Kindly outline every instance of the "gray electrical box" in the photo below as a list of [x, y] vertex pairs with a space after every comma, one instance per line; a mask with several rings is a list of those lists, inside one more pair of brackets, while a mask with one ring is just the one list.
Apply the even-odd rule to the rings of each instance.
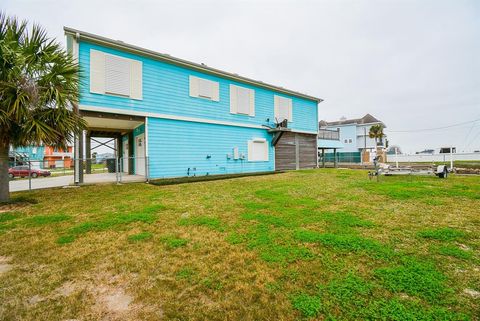
[[233, 159], [236, 160], [240, 158], [239, 153], [238, 147], [234, 147], [233, 150]]

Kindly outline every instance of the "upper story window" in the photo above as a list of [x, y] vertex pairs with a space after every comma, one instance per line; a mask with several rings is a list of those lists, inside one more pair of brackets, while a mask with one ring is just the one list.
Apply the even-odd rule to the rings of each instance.
[[268, 144], [266, 140], [261, 138], [259, 138], [248, 141], [248, 161], [268, 161], [269, 159]]
[[289, 123], [293, 121], [292, 108], [292, 99], [287, 98], [275, 95], [274, 98], [274, 115], [276, 122], [281, 122], [286, 119]]
[[190, 90], [190, 96], [195, 97], [208, 99], [214, 101], [219, 101], [219, 83], [217, 82], [193, 76], [189, 76]]
[[90, 92], [102, 94], [106, 94], [117, 95], [142, 100], [142, 62], [140, 61], [109, 54], [96, 50], [90, 50]]
[[236, 114], [242, 114], [246, 115], [255, 116], [255, 94], [254, 90], [247, 88], [234, 85], [230, 85], [230, 112]]

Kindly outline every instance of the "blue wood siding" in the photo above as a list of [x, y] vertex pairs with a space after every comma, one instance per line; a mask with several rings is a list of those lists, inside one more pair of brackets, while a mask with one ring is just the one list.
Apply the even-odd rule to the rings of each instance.
[[45, 152], [45, 147], [43, 146], [28, 146], [26, 147], [16, 147], [13, 151], [17, 153], [23, 155], [27, 157], [31, 160], [43, 160]]
[[[266, 130], [241, 127], [220, 125], [155, 118], [148, 118], [147, 132], [148, 140], [149, 174], [150, 178], [178, 177], [183, 176], [225, 174], [249, 172], [274, 171], [274, 149], [271, 145], [271, 136]], [[248, 141], [254, 138], [266, 138], [269, 148], [269, 161], [248, 162]], [[240, 154], [245, 154], [246, 160], [227, 159], [227, 154], [233, 154], [233, 147], [238, 147]]]
[[[292, 99], [293, 117], [293, 123], [289, 126], [295, 130], [310, 131], [316, 131], [318, 122], [317, 107], [317, 102], [293, 96], [278, 93], [259, 87], [249, 85], [223, 78], [202, 73], [182, 67], [91, 43], [82, 41], [79, 45], [79, 60], [83, 76], [80, 93], [80, 104], [84, 105], [114, 108], [129, 111], [146, 112], [200, 118], [212, 120], [262, 125], [267, 124], [267, 118], [273, 123], [274, 117], [274, 95], [277, 94]], [[116, 55], [142, 61], [143, 65], [143, 100], [135, 100], [128, 98], [90, 93], [89, 70], [91, 49], [97, 50]], [[255, 116], [230, 114], [230, 83], [255, 90]], [[219, 82], [220, 88], [220, 98], [219, 102], [189, 96], [189, 75], [191, 75]]]

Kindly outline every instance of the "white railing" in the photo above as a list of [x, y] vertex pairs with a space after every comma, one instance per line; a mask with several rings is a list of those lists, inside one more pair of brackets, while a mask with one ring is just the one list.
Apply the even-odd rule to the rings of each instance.
[[408, 155], [404, 154], [398, 155], [388, 155], [387, 158], [389, 162], [396, 162], [394, 161], [403, 162], [447, 162], [451, 160], [452, 157], [454, 161], [480, 161], [480, 153], [454, 153], [452, 154], [418, 154]]
[[69, 157], [73, 158], [73, 153], [71, 152], [52, 152], [52, 154], [50, 155], [45, 155], [48, 156], [56, 156], [65, 157]]

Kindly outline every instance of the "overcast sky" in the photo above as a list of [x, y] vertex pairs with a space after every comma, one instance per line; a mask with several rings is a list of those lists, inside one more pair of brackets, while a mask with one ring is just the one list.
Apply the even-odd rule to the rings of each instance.
[[480, 121], [435, 131], [400, 133], [393, 132], [441, 127], [480, 119], [480, 1], [445, 0], [391, 1], [227, 1], [127, 1], [87, 0], [77, 1], [45, 0], [39, 1], [3, 0], [0, 9], [11, 15], [37, 22], [45, 27], [50, 35], [64, 41], [63, 26], [68, 26], [193, 61], [316, 96], [326, 100], [319, 105], [319, 118], [330, 121], [337, 120], [341, 117], [357, 118], [369, 113], [386, 123], [390, 144], [399, 144], [404, 152], [454, 145], [459, 150], [480, 149]]

